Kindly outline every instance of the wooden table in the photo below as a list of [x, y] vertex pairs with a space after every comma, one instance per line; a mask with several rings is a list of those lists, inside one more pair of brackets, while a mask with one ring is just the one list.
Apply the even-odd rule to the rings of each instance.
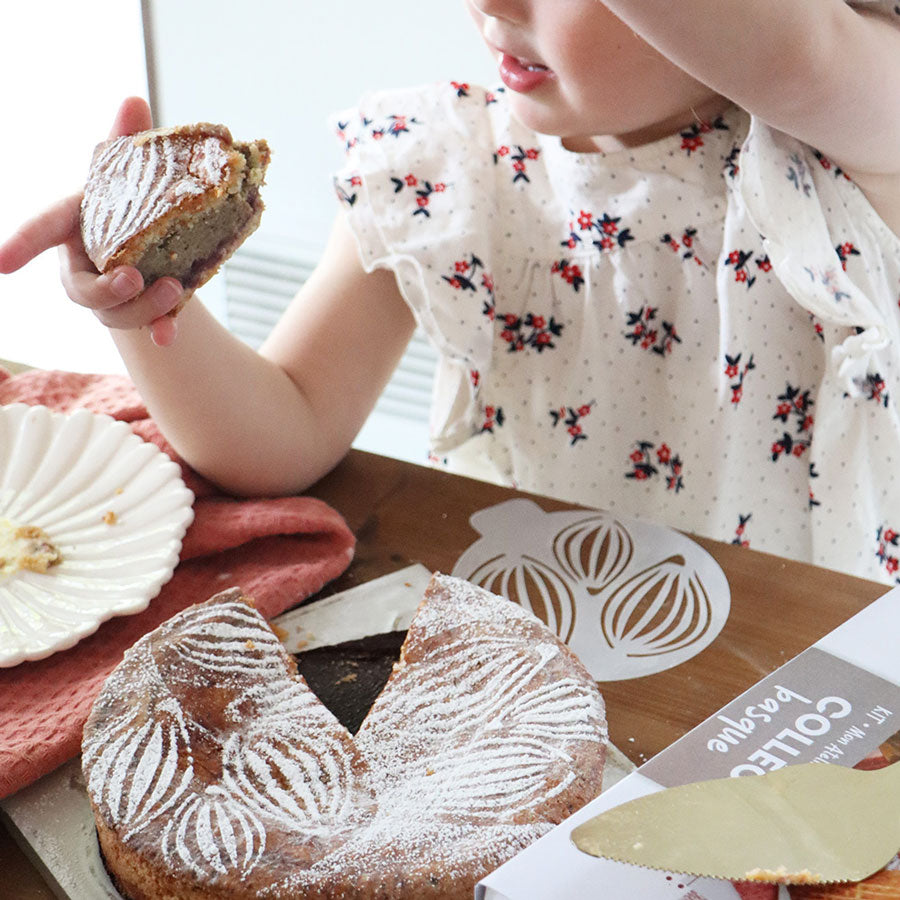
[[[668, 671], [635, 680], [603, 683], [611, 740], [637, 764], [643, 763], [767, 674], [810, 645], [889, 589], [883, 585], [712, 540], [696, 539], [720, 564], [730, 584], [732, 604], [729, 618], [719, 637], [696, 657]], [[450, 572], [461, 553], [479, 537], [468, 521], [474, 512], [514, 497], [530, 497], [547, 511], [571, 508], [570, 504], [527, 494], [355, 450], [310, 492], [342, 512], [358, 541], [355, 559], [347, 572], [320, 593], [323, 597], [418, 562], [433, 570]], [[55, 896], [6, 831], [0, 827], [0, 871], [3, 877], [3, 897], [39, 900]]]

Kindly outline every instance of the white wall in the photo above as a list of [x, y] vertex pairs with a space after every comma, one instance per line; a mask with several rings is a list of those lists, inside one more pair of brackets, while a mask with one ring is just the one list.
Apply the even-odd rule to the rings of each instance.
[[[3, 3], [0, 33], [0, 169], [5, 174], [0, 207], [0, 236], [6, 236], [25, 220], [55, 200], [80, 189], [85, 177], [93, 145], [106, 136], [121, 98], [130, 94], [147, 95], [139, 0], [30, 0]], [[124, 371], [109, 337], [90, 312], [77, 307], [66, 298], [59, 284], [57, 254], [51, 251], [16, 275], [0, 276], [0, 357], [42, 366], [85, 371]]]
[[155, 94], [160, 125], [201, 120], [225, 122], [239, 139], [266, 137], [274, 151], [265, 189], [266, 208], [259, 234], [261, 238], [298, 238], [309, 246], [321, 246], [336, 208], [330, 174], [340, 163], [342, 153], [327, 123], [328, 115], [355, 104], [365, 90], [413, 85], [443, 79], [494, 82], [497, 71], [460, 0], [334, 0], [314, 3], [309, 0], [257, 0], [241, 5], [239, 17], [222, 13], [231, 7], [219, 0], [153, 0], [149, 2], [156, 75]]

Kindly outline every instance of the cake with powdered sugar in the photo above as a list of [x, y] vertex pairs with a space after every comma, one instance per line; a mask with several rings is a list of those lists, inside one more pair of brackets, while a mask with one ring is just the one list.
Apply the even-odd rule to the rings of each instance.
[[136, 266], [147, 284], [160, 277], [171, 276], [181, 281], [188, 294], [210, 279], [222, 264], [258, 226], [263, 209], [260, 191], [271, 154], [265, 140], [248, 143], [235, 142], [226, 126], [202, 123], [188, 126], [152, 130], [103, 142], [95, 148], [81, 204], [81, 232], [87, 254], [101, 273], [122, 265]]
[[267, 624], [236, 588], [181, 613], [138, 642], [104, 684], [84, 729], [83, 768], [105, 862], [120, 891], [129, 898], [381, 898], [471, 898], [475, 882], [600, 793], [607, 736], [604, 705], [594, 680], [567, 648], [529, 611], [460, 579], [435, 574], [412, 623], [393, 672], [355, 737], [339, 724], [296, 673], [295, 663]]

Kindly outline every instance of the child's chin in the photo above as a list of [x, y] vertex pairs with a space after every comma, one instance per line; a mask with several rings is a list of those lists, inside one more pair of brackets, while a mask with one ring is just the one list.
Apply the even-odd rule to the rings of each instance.
[[573, 131], [570, 123], [566, 123], [560, 114], [558, 108], [548, 103], [542, 103], [532, 97], [510, 92], [510, 107], [513, 115], [519, 123], [536, 132], [545, 135], [561, 137]]

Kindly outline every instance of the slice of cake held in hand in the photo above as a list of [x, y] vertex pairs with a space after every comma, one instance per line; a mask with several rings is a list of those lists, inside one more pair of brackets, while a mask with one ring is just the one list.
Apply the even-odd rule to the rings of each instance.
[[81, 231], [86, 252], [101, 273], [125, 264], [138, 268], [147, 284], [165, 275], [178, 279], [185, 288], [185, 298], [214, 275], [220, 266], [257, 227], [264, 207], [259, 193], [271, 155], [266, 142], [236, 143], [225, 126], [202, 123], [193, 125], [147, 131], [106, 141], [95, 148], [81, 206]]

